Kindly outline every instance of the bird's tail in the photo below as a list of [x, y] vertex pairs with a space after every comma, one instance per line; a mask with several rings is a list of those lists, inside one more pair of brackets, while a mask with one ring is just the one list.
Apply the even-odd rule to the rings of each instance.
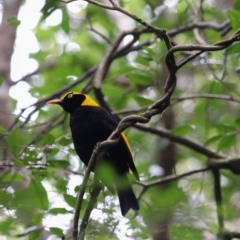
[[134, 193], [128, 178], [127, 176], [122, 176], [120, 180], [122, 184], [123, 182], [124, 184], [120, 187], [119, 188], [119, 184], [116, 184], [116, 189], [119, 199], [120, 204], [121, 212], [123, 216], [128, 212], [130, 208], [137, 211], [138, 209], [139, 211], [139, 204], [137, 199]]

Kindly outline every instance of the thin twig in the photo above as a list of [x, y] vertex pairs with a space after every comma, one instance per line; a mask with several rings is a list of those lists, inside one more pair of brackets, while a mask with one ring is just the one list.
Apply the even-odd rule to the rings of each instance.
[[210, 158], [221, 159], [226, 158], [226, 156], [222, 154], [218, 153], [215, 152], [210, 149], [199, 143], [194, 140], [187, 137], [178, 136], [174, 136], [169, 130], [160, 127], [156, 128], [142, 124], [136, 124], [134, 127], [142, 131], [154, 134], [161, 137], [166, 138], [174, 142], [191, 149]]
[[172, 100], [176, 100], [170, 104], [173, 105], [177, 103], [185, 100], [194, 99], [210, 99], [225, 100], [234, 102], [239, 103], [240, 103], [240, 99], [235, 98], [230, 95], [211, 94], [206, 94], [202, 93], [204, 94], [199, 94], [189, 95], [177, 98], [175, 97], [172, 98]]
[[180, 26], [174, 29], [170, 30], [167, 31], [167, 34], [171, 37], [173, 37], [179, 34], [184, 32], [193, 30], [194, 28], [201, 29], [212, 29], [216, 31], [222, 31], [226, 28], [230, 26], [230, 21], [228, 20], [220, 24], [219, 24], [215, 22], [196, 22], [191, 24], [187, 24], [183, 26]]
[[179, 51], [191, 51], [200, 50], [200, 51], [190, 56], [189, 57], [178, 64], [177, 67], [179, 69], [183, 66], [190, 61], [194, 59], [198, 56], [204, 52], [209, 51], [217, 51], [225, 49], [237, 41], [240, 41], [240, 30], [238, 30], [232, 37], [226, 40], [216, 43], [212, 45], [183, 45], [174, 47], [169, 51], [168, 52], [166, 58], [168, 58], [168, 54], [172, 54]]
[[86, 170], [85, 175], [82, 182], [79, 194], [77, 200], [74, 217], [73, 222], [72, 236], [73, 240], [78, 240], [78, 226], [79, 218], [83, 200], [83, 198], [87, 184], [91, 171], [93, 171], [99, 154], [103, 149], [113, 144], [117, 141], [113, 141], [109, 140], [111, 141], [107, 141], [99, 143], [94, 149], [93, 151]]
[[161, 179], [156, 180], [148, 183], [136, 182], [135, 183], [143, 187], [143, 188], [138, 197], [139, 201], [143, 195], [148, 189], [152, 187], [161, 185], [162, 184], [178, 180], [184, 177], [188, 176], [202, 172], [205, 172], [210, 170], [212, 168], [208, 167], [207, 167], [199, 169], [190, 171], [177, 175], [170, 175], [165, 177]]
[[[96, 204], [97, 200], [97, 198], [103, 187], [100, 182], [94, 181], [94, 183], [93, 188], [91, 192], [91, 196], [88, 203], [86, 210], [81, 222], [79, 233], [79, 240], [84, 240], [85, 238], [85, 234], [88, 223], [90, 216], [95, 204]], [[96, 179], [95, 177], [94, 180]]]
[[[42, 128], [38, 134], [36, 134], [35, 138], [34, 138], [26, 145], [21, 149], [17, 155], [19, 157], [23, 154], [28, 147], [33, 144], [40, 140], [44, 134], [45, 134], [50, 130], [55, 127], [61, 124], [65, 121], [67, 115], [65, 114], [62, 119], [59, 120], [59, 118], [62, 114], [63, 113], [59, 113], [51, 119], [47, 125]], [[58, 120], [56, 123], [55, 120]]]

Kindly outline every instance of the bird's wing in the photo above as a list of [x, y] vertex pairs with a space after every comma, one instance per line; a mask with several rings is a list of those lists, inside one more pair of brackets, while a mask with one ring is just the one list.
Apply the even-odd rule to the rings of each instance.
[[[130, 145], [128, 142], [127, 138], [124, 133], [121, 133], [121, 140], [119, 141], [123, 141], [128, 151], [129, 155], [130, 156], [126, 159], [129, 161], [127, 161], [129, 168], [129, 169], [135, 176], [137, 180], [139, 180], [139, 176], [137, 170], [135, 166], [131, 149]], [[106, 110], [108, 109], [100, 108], [103, 109], [105, 115], [103, 123], [105, 128], [109, 128], [109, 129], [111, 132], [115, 130], [119, 122], [119, 121], [110, 111]]]

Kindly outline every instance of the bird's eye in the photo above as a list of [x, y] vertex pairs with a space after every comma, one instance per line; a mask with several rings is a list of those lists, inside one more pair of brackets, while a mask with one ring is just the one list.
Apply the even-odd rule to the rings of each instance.
[[69, 95], [68, 93], [68, 98], [72, 98], [73, 96], [74, 95], [70, 93]]

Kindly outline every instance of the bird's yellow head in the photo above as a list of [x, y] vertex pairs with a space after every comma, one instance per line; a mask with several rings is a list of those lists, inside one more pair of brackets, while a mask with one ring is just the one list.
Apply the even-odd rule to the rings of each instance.
[[70, 92], [63, 95], [60, 99], [56, 99], [48, 101], [47, 104], [56, 104], [60, 105], [63, 109], [71, 114], [72, 113], [77, 109], [75, 108], [82, 106], [86, 106], [97, 107], [98, 105], [95, 101], [88, 96], [84, 94], [77, 92]]

